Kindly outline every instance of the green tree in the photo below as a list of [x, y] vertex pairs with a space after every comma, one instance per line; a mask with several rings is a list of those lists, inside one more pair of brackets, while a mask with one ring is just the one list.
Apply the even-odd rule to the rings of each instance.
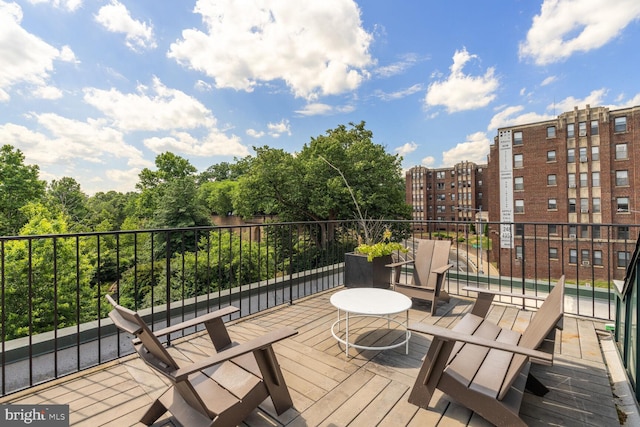
[[[389, 219], [410, 219], [410, 206], [406, 203], [400, 156], [386, 153], [384, 146], [372, 143], [372, 132], [365, 128], [365, 122], [357, 124], [350, 124], [350, 128], [342, 125], [310, 140], [296, 156], [277, 149], [267, 147], [255, 148], [257, 156], [251, 163], [249, 171], [240, 178], [234, 205], [239, 213], [246, 217], [258, 212], [275, 213], [284, 221], [358, 219], [354, 198], [366, 218]], [[346, 185], [345, 180], [349, 183], [354, 196]]]
[[47, 194], [52, 210], [58, 210], [65, 214], [73, 223], [80, 223], [88, 217], [89, 210], [87, 206], [88, 196], [82, 192], [80, 184], [74, 179], [70, 177], [64, 177], [59, 180], [54, 180], [47, 186]]
[[39, 179], [39, 167], [35, 165], [24, 165], [24, 154], [10, 145], [5, 145], [0, 148], [0, 235], [16, 235], [22, 226], [26, 224], [27, 218], [21, 208], [30, 202], [41, 201], [45, 193], [45, 182]]
[[[56, 327], [60, 328], [74, 325], [78, 322], [84, 322], [97, 319], [96, 302], [101, 295], [94, 295], [89, 283], [92, 269], [88, 259], [84, 256], [76, 257], [76, 240], [72, 237], [61, 237], [57, 238], [36, 238], [9, 241], [5, 245], [5, 315], [6, 340], [52, 330]], [[68, 234], [67, 221], [63, 214], [53, 215], [43, 204], [29, 204], [21, 209], [29, 221], [20, 231], [20, 235]], [[79, 293], [80, 308], [76, 302], [76, 293]]]
[[[129, 217], [135, 217], [135, 203], [139, 195], [133, 192], [125, 193], [113, 191], [99, 192], [88, 198], [86, 204], [88, 212], [85, 222], [92, 230], [99, 231], [110, 231], [122, 229], [123, 222]], [[141, 220], [139, 225], [144, 225]]]
[[206, 207], [210, 213], [225, 216], [234, 210], [233, 202], [234, 194], [237, 192], [238, 182], [227, 180], [225, 181], [205, 182], [198, 187], [198, 195], [199, 203]]

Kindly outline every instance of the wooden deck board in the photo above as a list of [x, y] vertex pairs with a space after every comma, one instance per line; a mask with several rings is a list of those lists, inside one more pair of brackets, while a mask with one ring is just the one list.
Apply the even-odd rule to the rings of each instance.
[[[407, 399], [423, 358], [431, 343], [431, 337], [414, 334], [411, 338], [408, 356], [404, 346], [387, 351], [351, 350], [347, 359], [343, 346], [332, 337], [330, 329], [338, 314], [329, 301], [330, 291], [257, 315], [229, 322], [230, 334], [234, 340], [244, 341], [281, 327], [290, 326], [300, 331], [297, 335], [274, 345], [295, 406], [277, 417], [270, 401], [266, 401], [244, 421], [243, 426], [359, 426], [363, 425], [396, 426], [488, 426], [486, 420], [454, 402], [437, 390], [428, 410], [409, 404]], [[569, 426], [618, 425], [608, 374], [600, 349], [597, 332], [603, 326], [598, 321], [566, 316], [563, 331], [558, 334], [554, 366], [533, 366], [531, 372], [552, 390], [543, 398], [525, 394], [520, 415], [531, 425], [565, 425]], [[167, 388], [167, 380], [153, 373], [138, 357], [127, 357], [107, 368], [73, 376], [36, 389], [0, 399], [0, 402], [70, 404], [71, 425], [96, 427], [104, 425], [140, 425], [137, 421], [156, 396]], [[425, 322], [451, 328], [470, 309], [472, 298], [453, 298], [438, 308], [439, 316], [431, 317], [429, 304], [417, 304], [409, 312], [410, 322]], [[361, 327], [360, 342], [366, 345], [388, 344], [403, 336], [393, 322], [389, 330], [384, 319], [360, 318], [351, 325]], [[170, 350], [178, 360], [198, 360], [214, 351], [207, 334], [175, 339]], [[531, 309], [501, 303], [491, 307], [487, 317], [502, 325], [521, 330], [531, 318]], [[166, 415], [153, 426], [172, 426], [171, 416]]]

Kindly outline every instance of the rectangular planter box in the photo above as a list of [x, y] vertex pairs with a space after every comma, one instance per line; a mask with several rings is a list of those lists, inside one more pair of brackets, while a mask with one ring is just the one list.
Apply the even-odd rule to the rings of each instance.
[[384, 266], [392, 262], [392, 255], [374, 258], [372, 262], [369, 262], [366, 255], [351, 253], [345, 253], [344, 276], [344, 285], [348, 288], [367, 287], [382, 288], [386, 289], [390, 288], [391, 269]]

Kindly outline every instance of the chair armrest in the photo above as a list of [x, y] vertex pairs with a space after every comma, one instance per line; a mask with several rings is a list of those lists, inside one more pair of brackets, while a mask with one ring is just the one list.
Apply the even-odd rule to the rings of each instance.
[[271, 346], [274, 343], [298, 334], [297, 330], [290, 328], [282, 328], [246, 342], [229, 348], [223, 351], [183, 368], [177, 370], [170, 374], [173, 376], [176, 382], [186, 380], [188, 376], [202, 370], [245, 354]]
[[197, 317], [159, 330], [152, 333], [157, 337], [160, 337], [189, 328], [190, 327], [196, 326], [210, 320], [222, 317], [239, 311], [237, 307], [232, 306], [228, 306], [210, 313], [205, 314]]
[[528, 294], [521, 294], [502, 291], [493, 290], [485, 288], [481, 288], [469, 286], [466, 286], [461, 289], [464, 290], [484, 294], [488, 294], [497, 296], [501, 296], [519, 298], [530, 299], [542, 301], [546, 300], [546, 296], [540, 296]]
[[398, 267], [405, 265], [414, 263], [414, 260], [404, 260], [406, 261], [401, 261], [389, 264], [386, 264], [385, 267], [393, 268]]
[[533, 359], [537, 363], [551, 366], [553, 361], [553, 355], [546, 352], [532, 349], [512, 344], [500, 342], [459, 332], [433, 325], [421, 323], [412, 323], [408, 329], [412, 331], [418, 332], [434, 336], [446, 341], [454, 341], [467, 343], [484, 347], [523, 355]]
[[448, 264], [441, 267], [433, 269], [432, 272], [438, 274], [443, 274], [453, 267], [453, 264]]

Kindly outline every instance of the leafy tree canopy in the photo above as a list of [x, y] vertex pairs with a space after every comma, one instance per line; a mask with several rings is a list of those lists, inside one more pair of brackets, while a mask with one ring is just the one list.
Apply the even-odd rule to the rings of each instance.
[[400, 156], [386, 153], [384, 146], [372, 142], [372, 131], [366, 129], [364, 121], [349, 127], [342, 125], [328, 131], [323, 135], [314, 138], [295, 156], [278, 149], [272, 149], [268, 147], [254, 148], [257, 154], [248, 172], [240, 178], [234, 204], [241, 215], [248, 216], [256, 212], [277, 213], [282, 220], [291, 221], [349, 219], [357, 218], [355, 203], [349, 190], [349, 186], [365, 218], [405, 219], [410, 217], [410, 208], [406, 203]]
[[45, 181], [39, 180], [39, 167], [35, 165], [24, 165], [24, 154], [10, 145], [5, 145], [0, 148], [0, 235], [17, 235], [20, 229], [28, 221], [25, 215], [20, 209], [28, 203], [38, 201], [45, 195]]

